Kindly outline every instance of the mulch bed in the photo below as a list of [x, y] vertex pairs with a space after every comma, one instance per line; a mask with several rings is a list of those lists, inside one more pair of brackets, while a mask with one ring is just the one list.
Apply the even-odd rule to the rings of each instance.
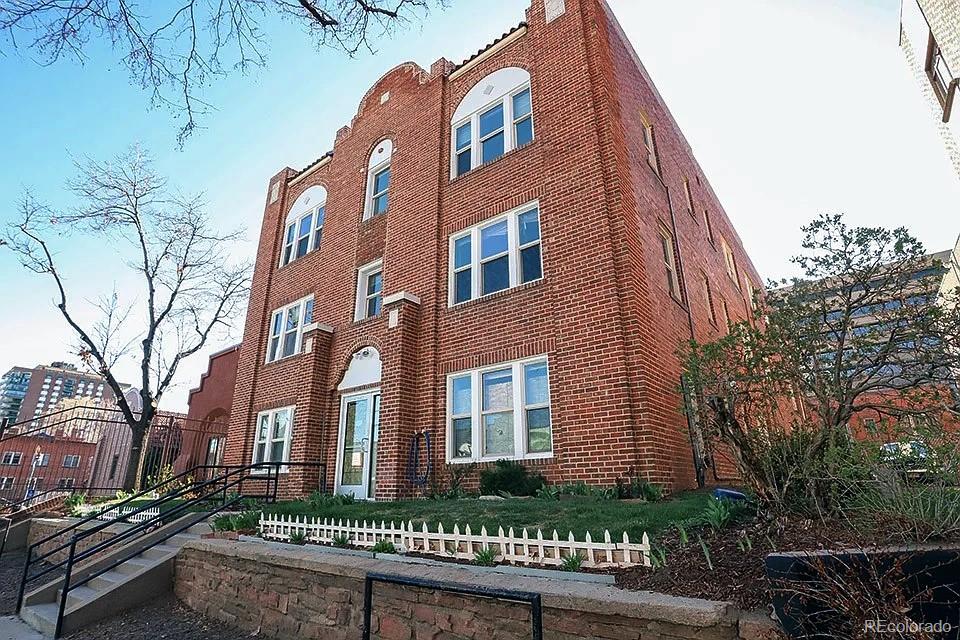
[[251, 635], [220, 622], [209, 619], [183, 605], [171, 593], [144, 606], [130, 610], [110, 619], [102, 621], [65, 637], [66, 640], [163, 640], [235, 640]]
[[[665, 566], [657, 568], [635, 567], [622, 570], [616, 576], [618, 586], [626, 589], [655, 591], [673, 595], [727, 601], [744, 610], [765, 609], [771, 601], [764, 566], [764, 558], [773, 551], [806, 551], [856, 547], [864, 544], [863, 537], [836, 523], [807, 520], [791, 519], [772, 522], [755, 522], [733, 525], [718, 532], [708, 528], [688, 529], [688, 542], [683, 546], [678, 531], [672, 530], [651, 541], [654, 548], [661, 547], [665, 550]], [[709, 566], [698, 538], [699, 534], [707, 548], [713, 568]]]
[[[26, 552], [21, 550], [5, 553], [0, 558], [0, 615], [9, 615], [14, 613], [16, 609], [16, 601], [26, 557]], [[35, 587], [59, 576], [63, 572], [52, 572], [29, 586]], [[36, 573], [49, 566], [45, 563], [33, 565], [32, 573]]]

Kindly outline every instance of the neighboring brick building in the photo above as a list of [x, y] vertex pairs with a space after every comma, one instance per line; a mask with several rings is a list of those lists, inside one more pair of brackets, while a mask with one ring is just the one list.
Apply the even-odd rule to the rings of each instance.
[[190, 391], [188, 401], [189, 407], [187, 415], [188, 424], [194, 429], [184, 436], [184, 450], [192, 452], [190, 462], [197, 464], [221, 464], [223, 460], [227, 430], [237, 377], [237, 369], [241, 345], [237, 344], [210, 355], [207, 370], [201, 377], [198, 386]]
[[[413, 493], [406, 463], [412, 439], [422, 429], [431, 435], [434, 472], [444, 476], [443, 465], [517, 458], [535, 466], [553, 480], [609, 484], [633, 474], [678, 490], [695, 485], [694, 457], [679, 394], [678, 344], [692, 336], [705, 340], [725, 332], [725, 323], [750, 317], [751, 299], [761, 280], [687, 143], [609, 8], [600, 0], [533, 0], [526, 21], [459, 66], [440, 58], [427, 72], [411, 62], [386, 72], [366, 93], [351, 124], [338, 130], [334, 149], [301, 171], [285, 168], [270, 180], [230, 422], [226, 462], [261, 460], [323, 461], [328, 465], [326, 486], [363, 497], [392, 498]], [[285, 490], [301, 494], [317, 487], [317, 472], [293, 467]]]
[[960, 11], [960, 0], [901, 0], [901, 15], [900, 45], [909, 64], [920, 83], [924, 95], [936, 117], [937, 126], [955, 168], [960, 176], [960, 96]]

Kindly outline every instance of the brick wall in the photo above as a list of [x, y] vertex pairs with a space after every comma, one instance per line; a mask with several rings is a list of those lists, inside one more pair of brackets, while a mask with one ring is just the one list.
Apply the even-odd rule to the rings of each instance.
[[[364, 576], [369, 572], [383, 572], [443, 581], [538, 592], [542, 595], [544, 637], [553, 640], [619, 639], [668, 640], [694, 639], [703, 640], [772, 640], [780, 637], [769, 619], [756, 614], [744, 614], [723, 603], [620, 590], [609, 585], [483, 572], [455, 565], [441, 566], [415, 565], [362, 557], [330, 554], [289, 546], [209, 540], [188, 543], [177, 556], [174, 592], [181, 601], [206, 616], [269, 638], [314, 638], [326, 640], [359, 639], [362, 626]], [[447, 639], [452, 640], [525, 639], [531, 636], [530, 606], [407, 587], [374, 584], [372, 637], [385, 640]]]
[[[352, 354], [366, 345], [378, 349], [383, 365], [377, 497], [392, 498], [413, 493], [404, 473], [410, 439], [422, 428], [433, 434], [435, 469], [445, 464], [446, 378], [451, 372], [543, 354], [549, 357], [554, 457], [533, 462], [553, 480], [612, 484], [617, 478], [636, 473], [676, 490], [695, 484], [690, 439], [680, 410], [678, 344], [692, 335], [702, 339], [724, 331], [722, 300], [726, 300], [732, 321], [747, 315], [743, 276], [761, 282], [685, 140], [608, 8], [598, 0], [570, 0], [555, 4], [548, 23], [543, 0], [533, 0], [525, 23], [489, 53], [459, 68], [440, 58], [427, 72], [411, 62], [398, 65], [370, 87], [350, 125], [338, 131], [334, 151], [300, 173], [284, 168], [269, 183], [279, 183], [279, 199], [266, 205], [230, 423], [227, 462], [248, 462], [252, 456], [253, 425], [258, 411], [296, 404], [291, 459], [326, 461], [329, 487], [334, 482], [341, 394], [336, 390]], [[451, 308], [447, 307], [449, 235], [535, 199], [539, 201], [543, 279]], [[450, 180], [450, 121], [461, 99], [490, 73], [512, 65], [529, 71], [536, 135], [534, 141], [458, 178]], [[285, 215], [299, 195], [316, 184], [328, 192], [322, 247], [278, 269]], [[310, 294], [315, 296], [314, 319], [329, 328], [313, 332], [304, 353], [264, 365], [271, 311]], [[393, 142], [389, 212], [363, 222], [362, 218], [367, 161], [375, 144], [388, 136]], [[384, 295], [408, 292], [420, 301], [395, 301], [377, 318], [353, 321], [357, 267], [382, 257]], [[675, 301], [667, 291], [657, 225], [671, 230], [682, 269], [683, 295]], [[661, 169], [659, 177], [649, 168], [641, 144], [640, 111], [654, 124]], [[727, 277], [720, 247], [721, 234], [734, 251], [740, 271], [738, 284]], [[710, 322], [699, 279], [702, 271], [712, 280], [718, 323]], [[284, 491], [302, 494], [317, 486], [316, 477], [292, 472]], [[681, 195], [684, 176], [690, 180], [696, 205], [693, 216], [687, 212]], [[705, 209], [711, 215], [712, 241], [703, 219]], [[387, 326], [391, 311], [396, 311], [396, 326]]]

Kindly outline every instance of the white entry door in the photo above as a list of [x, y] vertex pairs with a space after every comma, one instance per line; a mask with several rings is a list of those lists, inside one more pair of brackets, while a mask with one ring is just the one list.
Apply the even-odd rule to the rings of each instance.
[[374, 499], [376, 484], [376, 464], [377, 442], [379, 433], [380, 394], [379, 390], [343, 396], [341, 402], [338, 455], [337, 464], [337, 493], [352, 495], [359, 499]]

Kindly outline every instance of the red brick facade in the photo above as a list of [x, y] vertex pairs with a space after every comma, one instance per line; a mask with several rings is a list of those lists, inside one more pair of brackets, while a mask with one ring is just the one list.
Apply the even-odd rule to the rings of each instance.
[[[380, 433], [376, 465], [378, 498], [391, 498], [414, 493], [406, 474], [407, 453], [414, 434], [423, 429], [432, 434], [434, 467], [442, 472], [446, 459], [447, 375], [454, 372], [541, 355], [548, 357], [553, 455], [534, 462], [551, 480], [609, 484], [632, 473], [677, 490], [695, 484], [690, 438], [680, 407], [677, 345], [692, 335], [702, 339], [724, 330], [724, 303], [733, 322], [749, 314], [746, 277], [756, 286], [761, 281], [689, 147], [609, 9], [601, 0], [565, 0], [563, 12], [547, 21], [543, 0], [533, 0], [525, 25], [458, 68], [441, 58], [427, 71], [407, 62], [386, 73], [365, 95], [350, 126], [339, 130], [333, 153], [299, 173], [285, 168], [270, 181], [231, 415], [227, 455], [229, 464], [251, 461], [257, 413], [273, 408], [295, 406], [290, 460], [327, 462], [326, 486], [334, 487], [340, 415], [340, 383], [353, 354], [367, 345], [378, 349], [382, 363]], [[539, 203], [543, 278], [452, 307], [447, 303], [450, 235], [533, 200]], [[514, 66], [529, 71], [535, 134], [533, 141], [451, 181], [451, 118], [467, 92], [494, 71]], [[317, 184], [328, 191], [321, 248], [279, 268], [287, 212], [301, 193]], [[314, 295], [313, 320], [322, 326], [306, 334], [302, 353], [265, 364], [272, 311], [308, 295]], [[368, 159], [376, 144], [388, 137], [393, 143], [388, 213], [363, 221]], [[354, 322], [357, 268], [379, 257], [383, 259], [383, 310], [377, 317]], [[669, 291], [659, 229], [670, 232], [679, 269], [679, 301]], [[292, 468], [286, 491], [301, 494], [317, 487], [316, 473]], [[647, 163], [643, 118], [653, 127], [660, 175]], [[721, 237], [730, 246], [736, 260], [738, 283], [727, 275]], [[709, 279], [717, 323], [711, 322], [701, 274]], [[695, 211], [687, 212], [684, 178], [689, 180]], [[269, 194], [279, 182], [276, 201]]]

